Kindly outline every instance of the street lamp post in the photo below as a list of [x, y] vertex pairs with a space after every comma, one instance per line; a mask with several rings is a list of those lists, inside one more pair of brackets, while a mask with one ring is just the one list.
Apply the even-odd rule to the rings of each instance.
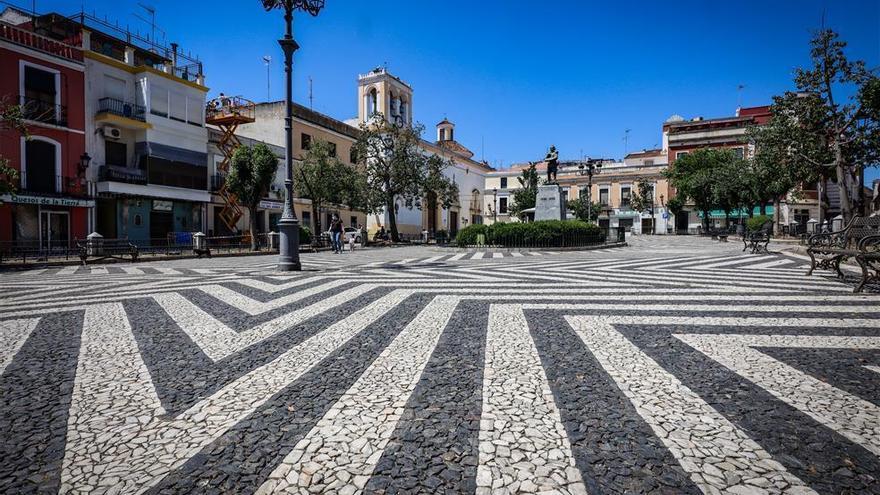
[[592, 215], [592, 200], [591, 196], [592, 190], [592, 177], [594, 173], [598, 173], [598, 169], [601, 168], [602, 164], [601, 160], [587, 159], [586, 164], [582, 163], [578, 165], [578, 174], [581, 176], [587, 175], [588, 179], [587, 195], [588, 203], [588, 221], [591, 221]]
[[286, 28], [284, 36], [279, 42], [285, 57], [284, 63], [285, 67], [286, 89], [285, 102], [286, 106], [285, 129], [286, 140], [285, 153], [286, 176], [285, 181], [285, 199], [283, 211], [281, 218], [278, 222], [279, 234], [279, 261], [277, 269], [281, 271], [298, 271], [302, 269], [299, 257], [299, 224], [293, 205], [293, 142], [292, 121], [293, 117], [292, 74], [293, 54], [299, 47], [293, 38], [293, 14], [295, 10], [301, 10], [316, 16], [324, 6], [324, 0], [261, 0], [263, 7], [268, 11], [275, 9], [283, 9]]
[[493, 224], [498, 222], [497, 221], [497, 188], [493, 188]]

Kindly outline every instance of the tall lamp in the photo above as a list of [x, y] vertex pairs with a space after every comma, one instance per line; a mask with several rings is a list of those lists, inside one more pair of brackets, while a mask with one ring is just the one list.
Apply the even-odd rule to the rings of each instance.
[[293, 54], [299, 47], [293, 38], [293, 14], [295, 10], [302, 10], [316, 17], [325, 4], [324, 0], [260, 0], [266, 11], [277, 9], [283, 10], [286, 27], [284, 37], [278, 41], [284, 53], [284, 60], [286, 84], [286, 91], [285, 102], [286, 106], [285, 129], [286, 140], [285, 153], [286, 176], [285, 183], [286, 192], [282, 216], [278, 222], [279, 234], [279, 262], [277, 267], [278, 271], [301, 271], [301, 265], [299, 255], [299, 222], [296, 217], [293, 205], [293, 137], [292, 126], [293, 112], [292, 89], [292, 76]]

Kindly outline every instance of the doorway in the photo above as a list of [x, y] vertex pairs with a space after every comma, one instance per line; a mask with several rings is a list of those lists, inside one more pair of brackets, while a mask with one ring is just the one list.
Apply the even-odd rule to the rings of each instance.
[[675, 215], [675, 224], [676, 234], [688, 234], [688, 212], [682, 211]]
[[69, 247], [69, 212], [47, 211], [40, 211], [40, 246], [43, 251], [63, 250]]

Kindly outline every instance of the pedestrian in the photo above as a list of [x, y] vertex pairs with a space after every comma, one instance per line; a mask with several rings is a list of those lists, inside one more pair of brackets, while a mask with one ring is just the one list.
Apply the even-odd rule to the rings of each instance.
[[334, 253], [338, 254], [342, 252], [342, 248], [341, 237], [343, 230], [343, 226], [341, 220], [337, 214], [333, 214], [330, 227], [331, 239], [331, 243]]

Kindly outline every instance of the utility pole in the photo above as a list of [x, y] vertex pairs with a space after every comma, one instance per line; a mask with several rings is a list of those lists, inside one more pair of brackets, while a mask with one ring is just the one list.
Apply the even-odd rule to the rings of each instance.
[[624, 157], [627, 155], [628, 151], [628, 136], [631, 130], [632, 129], [626, 129], [625, 132], [624, 139], [623, 137], [624, 143]]
[[270, 82], [271, 78], [270, 76], [271, 56], [267, 55], [262, 57], [263, 60], [266, 66], [267, 74], [267, 102], [271, 101], [271, 97]]

